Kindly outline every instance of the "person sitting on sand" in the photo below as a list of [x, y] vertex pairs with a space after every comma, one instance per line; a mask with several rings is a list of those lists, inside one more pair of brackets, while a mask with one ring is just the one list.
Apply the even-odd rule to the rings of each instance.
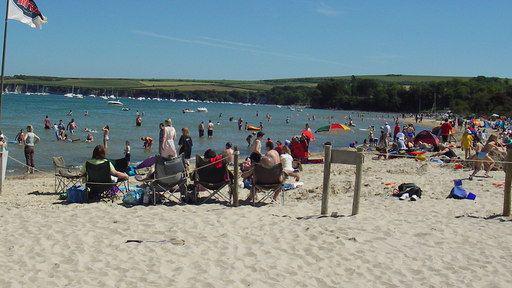
[[[93, 152], [92, 157], [91, 159], [86, 161], [82, 166], [81, 170], [81, 174], [87, 177], [86, 170], [87, 163], [89, 163], [93, 165], [97, 165], [102, 164], [110, 161], [106, 159], [106, 150], [104, 146], [102, 145], [98, 145], [94, 148]], [[128, 180], [129, 178], [127, 174], [122, 172], [117, 171], [111, 162], [110, 163], [110, 175], [116, 177], [120, 180]], [[115, 183], [115, 179], [112, 179], [112, 182]]]
[[457, 158], [457, 156], [455, 152], [450, 148], [449, 147], [444, 145], [445, 144], [439, 144], [438, 147], [438, 152], [435, 153], [431, 156], [434, 157], [438, 157], [440, 156], [448, 160], [450, 160], [456, 158]]
[[270, 158], [272, 161], [273, 165], [280, 163], [280, 157], [279, 153], [275, 150], [274, 149], [274, 145], [272, 141], [267, 141], [266, 144], [266, 148], [267, 152], [266, 152], [265, 156]]
[[493, 134], [488, 139], [487, 143], [482, 148], [479, 144], [477, 147], [476, 154], [470, 159], [475, 160], [474, 169], [473, 173], [469, 176], [469, 180], [472, 180], [475, 175], [481, 170], [481, 165], [484, 164], [485, 173], [483, 177], [490, 178], [489, 173], [492, 168], [493, 168], [495, 161], [490, 157], [489, 153], [493, 152], [497, 154], [504, 154], [500, 149], [497, 142], [498, 138], [497, 136]]
[[290, 151], [288, 147], [284, 146], [282, 150], [282, 154], [280, 156], [280, 163], [281, 163], [283, 167], [283, 171], [286, 175], [290, 177], [294, 177], [296, 181], [300, 181], [300, 176], [298, 172], [298, 171], [293, 168], [293, 158]]

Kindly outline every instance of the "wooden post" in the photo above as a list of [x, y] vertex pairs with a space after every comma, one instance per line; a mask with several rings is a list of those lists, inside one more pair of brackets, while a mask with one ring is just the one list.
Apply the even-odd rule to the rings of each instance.
[[511, 161], [512, 163], [512, 146], [508, 146], [507, 153], [506, 161], [509, 162], [509, 163], [505, 163], [504, 168], [506, 175], [505, 179], [504, 192], [503, 216], [507, 216], [507, 217], [511, 215], [511, 195], [512, 173], [512, 164], [510, 164]]
[[362, 173], [363, 159], [365, 158], [361, 157], [361, 161], [360, 163], [356, 164], [356, 174], [355, 187], [352, 210], [352, 216], [357, 215], [359, 210], [359, 204], [361, 187]]
[[324, 158], [324, 168], [323, 189], [322, 198], [321, 211], [321, 215], [327, 215], [328, 211], [328, 204], [330, 180], [331, 158], [331, 145], [325, 145], [324, 148], [325, 153]]
[[234, 177], [233, 196], [233, 201], [232, 205], [235, 207], [239, 206], [238, 188], [239, 176], [239, 156], [240, 152], [238, 151], [238, 147], [235, 147], [234, 156]]

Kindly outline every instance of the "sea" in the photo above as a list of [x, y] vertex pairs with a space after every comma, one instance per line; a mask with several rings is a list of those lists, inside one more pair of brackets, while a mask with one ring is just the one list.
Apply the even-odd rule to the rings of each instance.
[[[310, 146], [311, 152], [322, 152], [324, 142], [330, 142], [336, 147], [346, 147], [352, 142], [362, 143], [368, 135], [367, 128], [373, 125], [377, 130], [387, 122], [393, 126], [393, 114], [350, 111], [326, 110], [270, 105], [231, 103], [199, 102], [193, 100], [143, 99], [117, 98], [123, 103], [123, 107], [108, 105], [112, 98], [85, 96], [83, 98], [60, 95], [3, 94], [0, 129], [9, 141], [7, 148], [10, 158], [7, 167], [7, 175], [24, 174], [25, 168], [15, 160], [24, 162], [23, 146], [13, 143], [16, 135], [22, 128], [26, 132], [26, 125], [33, 125], [34, 131], [42, 140], [35, 147], [35, 164], [38, 169], [47, 172], [53, 172], [52, 156], [63, 156], [67, 165], [80, 165], [90, 158], [95, 146], [102, 143], [101, 128], [108, 124], [110, 128], [110, 138], [107, 158], [113, 159], [123, 158], [125, 141], [130, 141], [132, 162], [141, 161], [158, 153], [158, 138], [159, 124], [170, 117], [177, 132], [176, 147], [183, 126], [190, 129], [194, 145], [192, 155], [201, 154], [209, 148], [221, 153], [227, 141], [240, 148], [242, 156], [249, 154], [246, 138], [251, 132], [238, 130], [237, 121], [239, 117], [256, 127], [262, 123], [265, 138], [284, 141], [296, 135], [300, 135], [307, 122], [313, 131], [320, 127], [327, 125], [331, 122], [347, 123], [350, 116], [355, 125], [349, 132], [338, 134], [318, 134]], [[79, 126], [72, 138], [81, 140], [72, 142], [57, 141], [54, 130], [44, 130], [43, 121], [47, 114], [54, 124], [61, 120], [66, 124], [73, 118]], [[215, 125], [213, 138], [198, 138], [198, 125], [202, 120], [206, 124], [210, 119]], [[156, 140], [151, 151], [143, 150], [141, 138], [148, 136]], [[99, 132], [93, 134], [95, 138], [93, 143], [85, 143], [85, 128]], [[142, 127], [136, 127], [135, 120], [137, 112], [144, 115]], [[197, 111], [197, 108], [206, 108], [208, 112], [183, 113], [184, 108]], [[271, 121], [267, 120], [266, 114], [271, 115]], [[72, 116], [67, 115], [71, 109]]]

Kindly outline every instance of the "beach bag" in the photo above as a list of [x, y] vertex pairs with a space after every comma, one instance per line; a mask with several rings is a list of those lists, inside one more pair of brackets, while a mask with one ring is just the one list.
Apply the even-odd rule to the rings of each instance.
[[127, 192], [123, 197], [122, 202], [126, 205], [133, 206], [142, 204], [144, 192], [144, 190], [140, 188], [136, 188], [132, 190]]
[[476, 195], [472, 193], [465, 190], [462, 186], [462, 180], [458, 179], [457, 179], [455, 180], [454, 181], [454, 186], [451, 191], [447, 198], [460, 199], [476, 200]]
[[459, 186], [454, 186], [451, 191], [448, 197], [448, 198], [459, 199], [466, 199], [468, 195], [468, 193], [463, 187]]
[[404, 194], [407, 193], [408, 193], [410, 197], [414, 196], [415, 195], [419, 198], [421, 198], [422, 192], [421, 188], [419, 188], [416, 184], [412, 183], [404, 183], [400, 184], [393, 194], [393, 196], [400, 197]]
[[67, 203], [71, 204], [72, 203], [86, 203], [87, 201], [87, 194], [85, 186], [75, 185], [71, 187], [70, 187], [66, 190], [67, 198]]

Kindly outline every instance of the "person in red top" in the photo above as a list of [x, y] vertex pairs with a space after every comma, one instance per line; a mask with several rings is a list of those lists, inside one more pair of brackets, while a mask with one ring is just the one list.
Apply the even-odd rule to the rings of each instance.
[[441, 133], [442, 141], [443, 143], [448, 142], [449, 136], [453, 128], [451, 124], [448, 120], [449, 119], [445, 119], [444, 123], [441, 126]]
[[296, 160], [298, 160], [302, 163], [306, 163], [309, 157], [308, 146], [308, 144], [306, 140], [302, 136], [300, 139], [297, 137], [293, 137], [291, 143], [291, 153], [292, 157]]

